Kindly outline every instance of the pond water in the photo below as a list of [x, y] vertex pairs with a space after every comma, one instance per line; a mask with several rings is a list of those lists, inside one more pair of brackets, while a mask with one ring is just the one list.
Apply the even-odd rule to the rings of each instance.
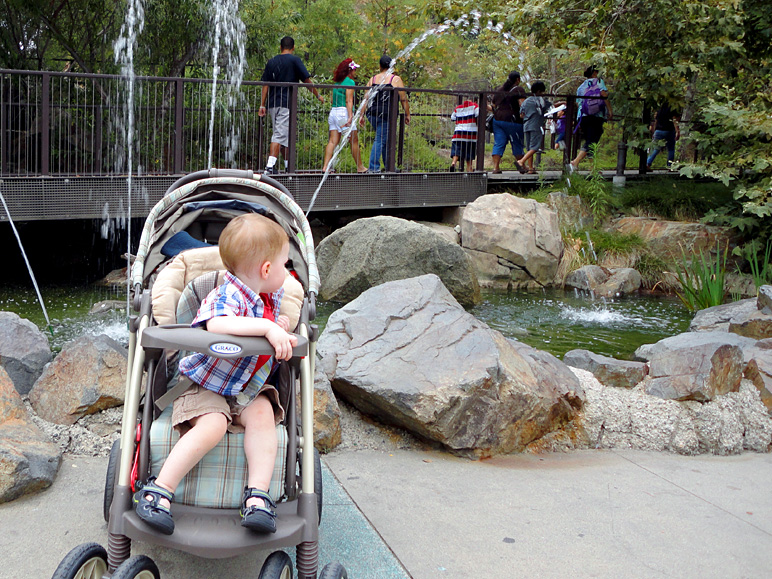
[[[607, 300], [576, 292], [550, 290], [537, 292], [499, 293], [484, 293], [484, 302], [470, 310], [472, 314], [503, 334], [560, 357], [571, 349], [580, 348], [620, 359], [630, 359], [638, 346], [686, 331], [692, 316], [677, 298], [657, 296], [632, 296]], [[125, 294], [99, 287], [57, 287], [40, 288], [52, 323], [52, 349], [59, 352], [63, 344], [83, 334], [105, 334], [125, 344], [129, 339], [123, 309], [96, 315], [87, 313], [94, 304], [103, 300], [125, 300]], [[0, 287], [0, 310], [12, 311], [36, 324], [50, 337], [43, 314], [32, 288]], [[322, 330], [329, 316], [340, 304], [320, 303], [317, 322]]]
[[88, 313], [94, 304], [104, 300], [121, 300], [125, 302], [125, 292], [117, 292], [107, 288], [95, 286], [83, 287], [53, 286], [41, 287], [41, 291], [51, 322], [51, 329], [47, 328], [46, 321], [34, 289], [24, 287], [0, 286], [0, 311], [10, 311], [33, 322], [49, 337], [52, 350], [58, 353], [64, 344], [82, 335], [94, 335], [105, 334], [127, 346], [128, 334], [125, 309], [108, 311], [97, 315]]

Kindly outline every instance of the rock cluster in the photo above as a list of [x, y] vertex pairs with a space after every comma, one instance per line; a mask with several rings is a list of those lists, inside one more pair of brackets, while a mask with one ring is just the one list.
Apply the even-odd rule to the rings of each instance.
[[596, 265], [586, 265], [572, 272], [566, 277], [565, 286], [591, 292], [599, 297], [614, 297], [639, 291], [642, 284], [642, 278], [639, 272], [632, 268], [607, 268]]

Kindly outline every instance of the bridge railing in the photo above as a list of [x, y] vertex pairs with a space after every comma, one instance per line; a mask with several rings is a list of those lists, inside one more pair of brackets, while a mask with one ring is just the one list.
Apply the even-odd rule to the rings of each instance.
[[[132, 136], [132, 174], [157, 175], [181, 174], [207, 168], [211, 154], [211, 166], [259, 169], [265, 167], [272, 130], [270, 117], [258, 115], [263, 85], [289, 91], [291, 116], [288, 173], [321, 172], [328, 135], [328, 118], [334, 85], [315, 85], [326, 102], [320, 103], [306, 86], [245, 81], [233, 103], [228, 103], [227, 92], [220, 85], [212, 102], [212, 80], [137, 76], [134, 87], [134, 123]], [[0, 176], [103, 176], [127, 174], [129, 153], [124, 138], [128, 129], [126, 81], [119, 76], [0, 70]], [[454, 124], [449, 118], [455, 106], [465, 99], [481, 105], [478, 123], [478, 152], [484, 149], [487, 92], [416, 89], [406, 88], [410, 103], [411, 120], [409, 126], [397, 98], [393, 98], [388, 144], [390, 171], [447, 172]], [[365, 167], [375, 135], [368, 122], [358, 128], [359, 147]], [[349, 146], [340, 153], [336, 171], [352, 173], [356, 171]], [[368, 88], [357, 86], [355, 104], [357, 108]], [[483, 170], [483, 155], [478, 155], [476, 170]]]

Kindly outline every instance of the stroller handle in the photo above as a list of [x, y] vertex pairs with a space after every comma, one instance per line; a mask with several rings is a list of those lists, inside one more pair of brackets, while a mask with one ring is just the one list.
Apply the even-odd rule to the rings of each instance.
[[[202, 353], [210, 356], [226, 359], [260, 355], [274, 355], [274, 349], [265, 337], [237, 336], [229, 334], [220, 334], [179, 324], [148, 327], [141, 334], [140, 344], [143, 348], [154, 349], [166, 349], [183, 350]], [[298, 341], [297, 345], [293, 348], [293, 358], [302, 358], [308, 356], [309, 346], [308, 338], [295, 334]]]

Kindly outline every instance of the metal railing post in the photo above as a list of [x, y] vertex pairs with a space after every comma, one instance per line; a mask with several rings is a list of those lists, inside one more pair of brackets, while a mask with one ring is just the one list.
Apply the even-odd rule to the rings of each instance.
[[565, 125], [565, 148], [563, 152], [563, 161], [564, 169], [571, 161], [574, 148], [574, 137], [576, 121], [576, 98], [574, 95], [570, 95], [567, 99], [565, 115], [566, 122]]
[[399, 114], [399, 126], [398, 147], [398, 151], [397, 156], [398, 160], [398, 164], [401, 168], [403, 165], [404, 139], [405, 131], [405, 121], [404, 114]]
[[294, 174], [296, 171], [297, 156], [296, 151], [298, 122], [298, 101], [299, 93], [297, 84], [290, 86], [290, 97], [289, 101], [290, 109], [289, 132], [288, 150], [287, 155], [288, 166], [287, 171]]
[[477, 155], [476, 160], [476, 166], [475, 170], [480, 172], [484, 171], [485, 151], [485, 140], [487, 113], [487, 93], [483, 92], [478, 95], [477, 102], [478, 106], [477, 131], [476, 144]]
[[175, 82], [175, 125], [174, 150], [173, 170], [174, 174], [182, 174], [184, 162], [183, 135], [184, 131], [184, 88], [183, 79], [177, 79]]
[[[8, 115], [8, 110], [9, 102], [6, 102], [5, 96], [6, 94], [6, 83], [0, 75], [0, 174], [5, 175], [8, 170], [8, 149], [10, 145], [10, 140], [7, 133]], [[8, 83], [8, 91], [10, 94], [10, 80]]]
[[41, 101], [41, 121], [40, 125], [41, 137], [41, 162], [40, 171], [42, 175], [49, 175], [50, 167], [50, 74], [43, 73], [42, 78]]
[[389, 172], [396, 172], [396, 132], [397, 126], [400, 95], [399, 91], [391, 87], [387, 87], [391, 92], [392, 97], [389, 102], [388, 130], [387, 139], [387, 154], [385, 171]]

